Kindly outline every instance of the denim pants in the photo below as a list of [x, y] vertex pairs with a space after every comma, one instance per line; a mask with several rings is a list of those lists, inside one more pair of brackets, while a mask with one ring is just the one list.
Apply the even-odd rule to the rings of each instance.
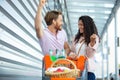
[[88, 72], [88, 80], [97, 80], [95, 78], [95, 74], [91, 72]]

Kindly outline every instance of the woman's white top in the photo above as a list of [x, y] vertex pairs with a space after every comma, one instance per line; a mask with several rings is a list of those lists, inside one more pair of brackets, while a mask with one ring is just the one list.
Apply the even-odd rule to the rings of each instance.
[[[80, 40], [78, 41], [78, 43], [75, 44], [75, 42], [73, 42], [72, 46], [71, 46], [72, 51], [75, 52], [77, 55], [80, 47], [81, 46], [80, 52], [79, 53], [78, 57], [81, 55], [85, 55], [88, 58], [88, 72], [94, 72], [95, 71], [95, 66], [97, 65], [95, 64], [95, 58], [94, 55], [96, 53], [97, 48], [99, 44], [99, 39], [97, 35], [97, 38], [96, 38], [96, 44], [93, 47], [90, 46], [90, 44], [87, 46], [87, 44], [86, 45], [84, 41], [81, 42], [79, 42], [80, 41], [83, 39], [83, 37], [80, 38]], [[82, 45], [82, 46], [81, 46]]]

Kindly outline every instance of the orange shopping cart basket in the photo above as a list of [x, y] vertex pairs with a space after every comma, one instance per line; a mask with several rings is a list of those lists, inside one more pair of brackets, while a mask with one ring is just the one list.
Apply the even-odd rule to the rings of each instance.
[[[45, 64], [44, 59], [42, 62], [42, 80], [87, 80], [87, 65], [88, 63], [86, 59], [85, 63], [85, 67], [83, 71], [81, 72], [81, 76], [77, 77], [64, 77], [63, 73], [62, 76], [63, 77], [61, 77], [54, 75], [56, 77], [50, 76], [52, 75], [46, 76], [45, 69], [46, 71], [45, 66], [46, 65], [48, 64]], [[53, 62], [54, 63], [50, 66], [53, 67], [58, 61], [61, 62], [60, 60], [64, 60], [71, 61], [67, 59], [58, 59], [57, 61]], [[68, 73], [66, 74], [64, 75], [71, 75]], [[71, 72], [74, 74], [75, 71]], [[49, 74], [48, 72], [47, 74]]]

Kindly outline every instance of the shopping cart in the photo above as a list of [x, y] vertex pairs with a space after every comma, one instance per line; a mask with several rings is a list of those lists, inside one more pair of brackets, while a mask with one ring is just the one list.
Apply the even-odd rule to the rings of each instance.
[[[61, 79], [58, 78], [57, 80], [87, 80], [87, 71], [88, 73], [87, 69], [88, 61], [86, 59], [85, 63], [85, 67], [83, 71], [81, 72], [81, 76], [73, 79], [74, 78], [64, 78], [66, 79], [59, 78]], [[45, 67], [46, 63], [45, 65], [44, 61], [42, 61], [42, 80], [51, 80], [51, 78], [45, 75]]]

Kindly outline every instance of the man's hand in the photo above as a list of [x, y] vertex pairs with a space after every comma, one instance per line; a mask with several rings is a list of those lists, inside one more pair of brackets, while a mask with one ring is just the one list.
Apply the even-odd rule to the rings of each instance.
[[43, 7], [45, 5], [46, 1], [47, 0], [40, 0], [40, 7]]

